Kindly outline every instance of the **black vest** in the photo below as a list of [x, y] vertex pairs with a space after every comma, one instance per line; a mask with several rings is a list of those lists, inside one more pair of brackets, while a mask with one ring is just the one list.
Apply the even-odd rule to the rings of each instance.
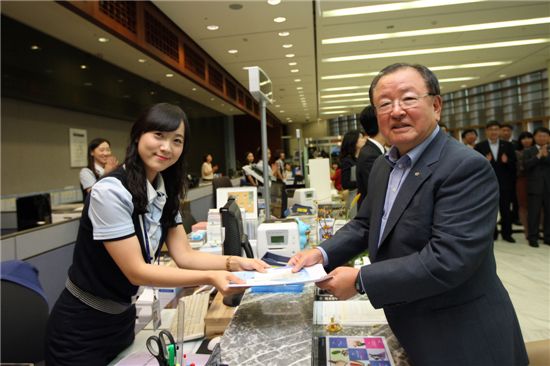
[[[131, 297], [136, 294], [138, 287], [130, 283], [106, 250], [103, 241], [93, 240], [93, 229], [91, 221], [88, 215], [90, 199], [90, 194], [85, 201], [73, 255], [73, 263], [69, 269], [69, 277], [73, 283], [83, 290], [99, 297], [125, 303], [131, 302]], [[147, 257], [143, 235], [139, 221], [139, 215], [134, 212], [132, 216], [135, 232], [136, 233], [122, 237], [112, 239], [121, 240], [135, 235], [139, 241], [143, 258]], [[123, 186], [127, 189], [126, 174], [125, 169], [121, 167], [107, 175], [120, 180]], [[162, 233], [159, 247], [155, 254], [157, 255], [166, 237], [167, 225], [162, 225]]]

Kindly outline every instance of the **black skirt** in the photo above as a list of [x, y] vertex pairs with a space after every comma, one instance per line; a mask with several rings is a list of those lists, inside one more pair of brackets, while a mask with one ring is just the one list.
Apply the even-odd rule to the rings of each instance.
[[87, 306], [65, 289], [61, 294], [52, 311], [49, 318], [46, 337], [46, 351], [45, 360], [47, 366], [78, 365], [106, 365], [133, 342], [135, 335], [135, 321], [136, 311], [135, 306], [131, 306], [127, 311], [116, 315], [104, 313]]

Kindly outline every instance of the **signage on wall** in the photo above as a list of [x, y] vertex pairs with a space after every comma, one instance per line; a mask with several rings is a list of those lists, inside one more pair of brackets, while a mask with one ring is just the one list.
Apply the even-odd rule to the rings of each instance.
[[83, 167], [87, 166], [87, 130], [83, 129], [79, 129], [69, 128], [70, 162], [71, 169], [73, 167]]

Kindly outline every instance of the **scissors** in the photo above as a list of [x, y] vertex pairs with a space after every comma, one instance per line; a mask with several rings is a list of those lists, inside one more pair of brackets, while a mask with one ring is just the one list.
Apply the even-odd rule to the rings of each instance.
[[166, 330], [161, 330], [158, 336], [153, 335], [147, 339], [146, 344], [148, 350], [157, 360], [160, 366], [175, 366], [175, 360], [176, 344], [174, 339], [171, 333]]

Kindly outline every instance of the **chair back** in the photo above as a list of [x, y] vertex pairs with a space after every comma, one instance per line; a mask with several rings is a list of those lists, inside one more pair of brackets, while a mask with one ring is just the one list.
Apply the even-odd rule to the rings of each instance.
[[49, 314], [48, 303], [38, 278], [38, 272], [35, 267], [28, 263], [14, 260], [1, 263], [0, 287], [1, 293], [1, 338], [0, 363], [37, 363], [44, 359], [45, 334]]

